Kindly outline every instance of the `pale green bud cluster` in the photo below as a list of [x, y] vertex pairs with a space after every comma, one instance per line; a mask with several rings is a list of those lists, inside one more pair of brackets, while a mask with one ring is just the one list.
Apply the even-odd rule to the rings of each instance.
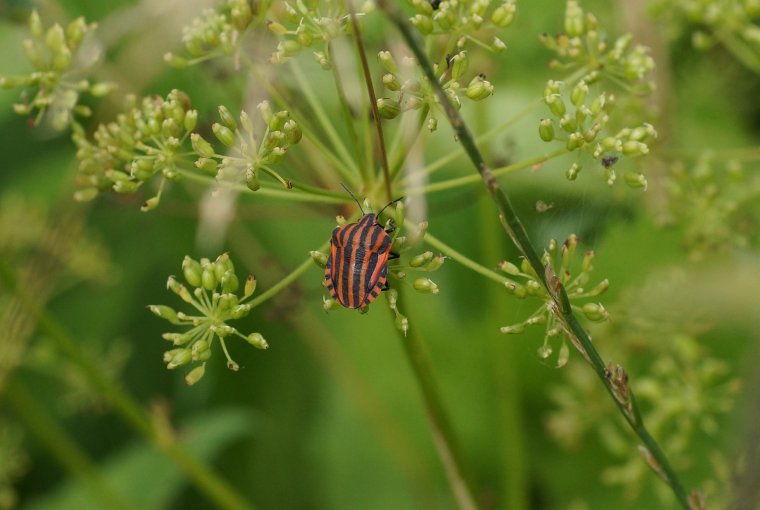
[[[426, 77], [420, 73], [414, 59], [406, 57], [400, 67], [390, 51], [379, 51], [378, 60], [385, 72], [382, 78], [383, 85], [389, 95], [378, 98], [377, 105], [380, 116], [385, 119], [393, 119], [403, 112], [425, 108], [429, 109], [428, 129], [432, 132], [437, 128], [436, 110], [440, 107], [438, 96]], [[462, 49], [447, 58], [447, 68], [442, 72], [441, 85], [449, 101], [457, 108], [461, 108], [461, 98], [465, 97], [473, 101], [480, 101], [493, 94], [494, 86], [486, 78], [484, 74], [478, 74], [463, 83], [471, 74], [467, 72], [470, 59], [467, 49]]]
[[756, 226], [760, 220], [760, 212], [756, 206], [760, 197], [760, 176], [755, 169], [745, 169], [745, 164], [735, 159], [726, 160], [714, 154], [707, 153], [694, 162], [677, 162], [671, 167], [667, 183], [668, 201], [667, 217], [663, 218], [665, 223], [675, 223], [683, 226], [685, 245], [694, 259], [702, 259], [712, 254], [731, 251], [749, 246], [756, 235]]
[[[99, 191], [110, 189], [118, 193], [131, 194], [156, 175], [160, 175], [162, 180], [177, 180], [180, 176], [177, 169], [183, 144], [197, 124], [198, 116], [196, 111], [190, 108], [190, 101], [187, 95], [176, 89], [169, 93], [165, 99], [158, 96], [146, 97], [139, 102], [134, 96], [127, 97], [125, 111], [117, 115], [115, 121], [99, 126], [89, 140], [83, 129], [75, 124], [72, 138], [78, 149], [79, 171], [77, 182], [80, 188], [74, 197], [80, 200], [93, 199]], [[160, 198], [160, 185], [158, 194], [145, 202], [142, 207], [143, 212], [157, 207]]]
[[192, 315], [176, 311], [167, 305], [149, 305], [148, 309], [157, 316], [166, 320], [172, 324], [190, 327], [185, 332], [165, 332], [162, 337], [175, 347], [164, 353], [164, 360], [170, 370], [180, 366], [193, 364], [197, 365], [187, 373], [185, 380], [191, 386], [204, 375], [206, 361], [211, 357], [213, 343], [217, 338], [227, 359], [227, 368], [237, 371], [240, 366], [230, 357], [225, 341], [228, 337], [237, 336], [259, 350], [269, 347], [263, 336], [256, 332], [244, 336], [235, 328], [227, 324], [228, 321], [242, 318], [248, 315], [253, 306], [247, 302], [256, 290], [256, 279], [251, 275], [241, 285], [229, 256], [225, 252], [213, 261], [205, 258], [196, 260], [186, 256], [182, 264], [182, 273], [187, 286], [170, 275], [166, 287], [176, 294], [185, 302], [192, 305]]
[[653, 84], [642, 81], [654, 68], [654, 61], [649, 54], [648, 48], [640, 45], [632, 45], [632, 35], [628, 34], [618, 37], [610, 46], [608, 38], [603, 32], [596, 17], [591, 13], [584, 12], [578, 0], [568, 0], [566, 4], [564, 31], [555, 36], [544, 33], [539, 37], [542, 43], [557, 55], [557, 60], [551, 61], [551, 67], [558, 69], [568, 69], [580, 66], [590, 70], [583, 79], [590, 84], [597, 80], [600, 76], [608, 76], [618, 82], [623, 83], [640, 93], [651, 91]]
[[195, 163], [198, 168], [216, 174], [218, 182], [244, 182], [253, 191], [260, 189], [259, 173], [263, 171], [278, 180], [285, 188], [290, 189], [293, 185], [270, 167], [282, 160], [290, 146], [299, 142], [303, 132], [287, 111], [273, 111], [268, 101], [264, 101], [256, 107], [265, 126], [259, 134], [255, 132], [253, 122], [247, 112], [242, 111], [236, 119], [225, 106], [219, 106], [218, 111], [221, 122], [214, 123], [211, 127], [215, 138], [226, 148], [223, 155], [217, 153], [210, 143], [197, 133], [191, 134], [191, 142], [194, 150], [199, 156]]
[[[90, 116], [91, 112], [87, 106], [78, 104], [81, 93], [87, 93], [96, 97], [101, 97], [109, 93], [115, 86], [108, 82], [91, 82], [81, 76], [94, 61], [84, 62], [77, 58], [77, 53], [85, 37], [95, 28], [96, 24], [88, 24], [81, 16], [64, 27], [57, 23], [45, 28], [36, 10], [31, 13], [29, 21], [30, 38], [23, 41], [23, 47], [27, 60], [31, 63], [35, 70], [26, 75], [0, 76], [0, 87], [6, 89], [23, 88], [24, 102], [13, 105], [16, 113], [26, 116], [34, 115], [34, 124], [38, 126], [44, 118], [55, 131], [63, 131], [72, 123], [75, 115]], [[77, 72], [78, 78], [72, 75]]]
[[[278, 19], [267, 22], [268, 29], [279, 39], [275, 52], [270, 56], [270, 62], [277, 64], [285, 63], [302, 52], [313, 47], [320, 48], [312, 54], [315, 59], [323, 69], [328, 70], [333, 66], [329, 52], [319, 50], [326, 49], [331, 41], [348, 33], [352, 24], [344, 0], [305, 1], [301, 0], [282, 2], [282, 8], [277, 10]], [[356, 16], [360, 19], [372, 9], [371, 2], [363, 3], [355, 2], [358, 11]]]
[[[611, 135], [605, 132], [615, 105], [615, 96], [604, 92], [595, 96], [591, 95], [589, 85], [585, 80], [579, 80], [569, 91], [563, 82], [548, 80], [544, 90], [543, 99], [552, 117], [541, 119], [538, 128], [539, 136], [543, 141], [550, 142], [555, 140], [564, 142], [567, 151], [585, 151], [600, 163], [605, 181], [611, 186], [617, 179], [615, 166], [621, 158], [629, 159], [648, 154], [649, 150], [648, 143], [657, 138], [657, 133], [651, 124], [645, 124], [631, 128], [624, 128]], [[647, 189], [647, 179], [640, 173], [629, 169], [624, 175], [624, 181], [629, 187]], [[576, 179], [581, 170], [581, 165], [576, 161], [566, 172], [567, 179], [572, 181]]]
[[[579, 241], [576, 235], [572, 234], [560, 245], [552, 239], [541, 257], [544, 267], [550, 268], [566, 291], [572, 307], [575, 312], [593, 322], [600, 322], [609, 319], [609, 314], [601, 303], [586, 300], [598, 297], [605, 293], [609, 286], [609, 282], [606, 278], [589, 289], [588, 285], [593, 268], [594, 252], [590, 250], [585, 252], [578, 263], [576, 255]], [[507, 334], [521, 334], [528, 326], [543, 324], [545, 330], [543, 345], [538, 350], [539, 358], [548, 359], [555, 352], [551, 342], [558, 337], [562, 338], [556, 366], [562, 366], [568, 361], [569, 351], [563, 330], [555, 315], [553, 299], [527, 260], [523, 259], [519, 265], [506, 261], [501, 262], [498, 268], [508, 276], [505, 283], [507, 290], [520, 299], [532, 297], [544, 301], [539, 308], [525, 320], [520, 323], [502, 327], [501, 332]], [[587, 301], [581, 305], [574, 303], [580, 300]]]
[[708, 50], [720, 44], [741, 63], [756, 71], [756, 61], [760, 56], [760, 0], [724, 0], [720, 2], [696, 1], [654, 0], [650, 4], [651, 11], [659, 23], [667, 25], [663, 32], [674, 38], [690, 32], [693, 46], [699, 50]]
[[[463, 49], [470, 36], [480, 47], [486, 48], [497, 54], [507, 48], [506, 44], [499, 37], [492, 35], [494, 31], [510, 26], [514, 20], [517, 9], [515, 0], [406, 0], [413, 6], [415, 13], [408, 21], [424, 36], [439, 36], [445, 34], [461, 38], [457, 42], [458, 49]], [[468, 34], [468, 38], [461, 37], [462, 34]]]
[[193, 20], [191, 25], [184, 27], [182, 41], [189, 58], [179, 56], [169, 53], [163, 55], [166, 62], [175, 67], [181, 68], [198, 63], [211, 57], [232, 55], [237, 52], [243, 38], [257, 19], [267, 10], [260, 2], [252, 2], [248, 0], [222, 0], [215, 9], [205, 9], [200, 17]]

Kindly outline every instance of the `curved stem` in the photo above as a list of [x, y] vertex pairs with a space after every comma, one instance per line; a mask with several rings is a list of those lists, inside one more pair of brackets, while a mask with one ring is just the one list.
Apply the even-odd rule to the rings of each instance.
[[385, 187], [386, 197], [389, 202], [393, 200], [391, 186], [391, 180], [382, 124], [377, 105], [377, 101], [361, 32], [361, 29], [357, 19], [352, 0], [345, 0], [350, 15], [357, 47], [360, 57], [367, 90], [376, 128], [378, 142]]
[[[458, 449], [455, 435], [433, 374], [432, 365], [428, 353], [415, 328], [410, 328], [405, 337], [401, 331], [397, 330], [421, 393], [433, 437], [433, 441], [443, 466], [451, 488], [460, 510], [476, 510], [478, 507], [473, 496], [473, 491], [463, 471], [463, 463]], [[397, 306], [404, 301], [403, 296], [403, 289], [399, 288]]]
[[5, 264], [0, 264], [0, 281], [16, 296], [26, 312], [37, 321], [38, 326], [80, 369], [93, 386], [100, 390], [106, 399], [128, 424], [151, 442], [177, 465], [206, 497], [218, 507], [231, 510], [249, 510], [253, 508], [235, 489], [213, 471], [190, 455], [167, 434], [162, 432], [136, 399], [123, 389], [103, 371], [100, 364], [79, 346], [59, 322], [37, 305], [33, 298], [23, 288], [18, 285], [12, 272]]
[[686, 509], [690, 508], [689, 500], [681, 482], [666, 456], [644, 426], [637, 404], [629, 385], [627, 375], [619, 365], [606, 367], [590, 338], [573, 313], [568, 297], [559, 277], [554, 273], [550, 266], [544, 267], [509, 199], [486, 163], [469, 129], [456, 108], [451, 104], [441, 86], [435, 79], [433, 68], [408, 23], [397, 7], [386, 0], [378, 0], [379, 7], [384, 11], [397, 27], [436, 90], [450, 122], [472, 163], [476, 168], [498, 210], [502, 225], [516, 246], [533, 268], [552, 298], [551, 308], [555, 316], [576, 347], [593, 368], [629, 424], [646, 448], [645, 460], [666, 482], [681, 505]]

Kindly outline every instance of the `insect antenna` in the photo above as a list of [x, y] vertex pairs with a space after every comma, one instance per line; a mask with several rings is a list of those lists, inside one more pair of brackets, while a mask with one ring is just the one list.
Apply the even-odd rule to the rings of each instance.
[[341, 182], [341, 185], [348, 194], [354, 199], [363, 215], [365, 214], [361, 205], [361, 204], [357, 198], [348, 187], [345, 183]]
[[382, 212], [387, 208], [393, 204], [394, 204], [404, 199], [405, 197], [403, 197], [403, 196], [393, 200], [384, 206], [376, 215], [378, 218]]

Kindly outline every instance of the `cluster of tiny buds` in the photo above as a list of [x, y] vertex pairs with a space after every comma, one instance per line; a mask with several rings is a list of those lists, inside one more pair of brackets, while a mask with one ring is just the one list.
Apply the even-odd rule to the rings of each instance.
[[[300, 1], [283, 3], [278, 20], [272, 20], [267, 23], [268, 29], [280, 39], [276, 49], [270, 58], [270, 62], [277, 64], [285, 63], [306, 49], [317, 45], [321, 48], [326, 48], [332, 40], [346, 33], [351, 24], [349, 15], [344, 1], [328, 0], [324, 2], [308, 2]], [[330, 54], [324, 51], [314, 51], [313, 56], [323, 69], [328, 70], [332, 68]], [[370, 12], [375, 6], [370, 2], [364, 2], [356, 16], [362, 16]]]
[[[416, 14], [409, 19], [422, 35], [458, 34], [476, 34], [486, 28], [505, 28], [512, 24], [516, 13], [516, 0], [411, 0]], [[487, 48], [494, 52], [501, 52], [506, 48], [506, 44], [498, 37], [494, 36], [491, 40], [483, 41], [475, 39], [479, 46]], [[461, 46], [465, 44], [466, 38], [460, 38]]]
[[609, 76], [640, 93], [652, 92], [653, 83], [642, 83], [643, 78], [654, 69], [654, 61], [648, 53], [648, 48], [640, 45], [631, 46], [632, 38], [629, 33], [617, 38], [611, 48], [608, 45], [606, 38], [600, 31], [598, 20], [592, 13], [584, 13], [577, 0], [567, 0], [563, 32], [553, 37], [545, 33], [540, 36], [540, 41], [560, 58], [551, 62], [551, 67], [557, 69], [568, 69], [580, 64], [590, 71], [586, 79], [599, 73]]
[[215, 174], [219, 182], [240, 182], [244, 180], [249, 189], [255, 191], [260, 188], [259, 171], [263, 171], [278, 180], [285, 188], [290, 189], [293, 185], [270, 167], [281, 160], [290, 146], [299, 142], [303, 132], [287, 111], [273, 111], [268, 101], [264, 101], [256, 107], [265, 125], [261, 138], [257, 139], [252, 120], [245, 111], [241, 111], [238, 122], [225, 106], [219, 106], [218, 111], [221, 122], [214, 123], [211, 130], [218, 141], [228, 148], [228, 153], [224, 155], [218, 154], [210, 143], [197, 133], [193, 133], [190, 138], [194, 152], [199, 156], [195, 163], [198, 168]]
[[186, 376], [186, 382], [191, 385], [198, 381], [204, 374], [206, 361], [211, 357], [211, 349], [215, 339], [218, 339], [227, 360], [227, 367], [231, 370], [238, 371], [239, 365], [230, 357], [225, 340], [233, 335], [241, 338], [258, 349], [265, 349], [269, 347], [263, 336], [257, 332], [246, 335], [241, 334], [237, 329], [227, 324], [229, 320], [239, 319], [248, 315], [252, 307], [247, 301], [251, 298], [256, 288], [256, 278], [249, 276], [244, 285], [242, 296], [238, 296], [239, 282], [229, 256], [225, 252], [213, 261], [204, 258], [199, 261], [186, 256], [182, 264], [183, 276], [190, 289], [170, 275], [166, 287], [176, 294], [185, 302], [191, 305], [201, 315], [189, 315], [165, 305], [148, 305], [151, 312], [175, 325], [189, 326], [185, 332], [167, 332], [162, 335], [164, 339], [172, 343], [174, 347], [163, 354], [168, 370], [193, 363], [198, 364]]
[[[614, 95], [602, 93], [595, 97], [589, 97], [589, 83], [585, 80], [581, 80], [573, 86], [569, 94], [570, 105], [574, 110], [570, 111], [562, 94], [563, 83], [549, 79], [545, 87], [543, 99], [553, 117], [540, 119], [538, 130], [540, 138], [547, 142], [555, 140], [564, 141], [568, 151], [584, 150], [601, 163], [605, 179], [610, 186], [618, 179], [614, 167], [621, 157], [634, 157], [646, 155], [650, 151], [647, 143], [657, 137], [656, 130], [648, 123], [632, 128], [623, 128], [613, 135], [602, 136], [603, 130], [608, 123], [615, 103]], [[630, 187], [646, 189], [647, 183], [646, 178], [639, 172], [629, 171], [624, 174], [624, 180]], [[567, 180], [575, 180], [581, 169], [580, 163], [574, 163], [566, 173]]]
[[[0, 77], [0, 87], [7, 89], [19, 87], [24, 88], [24, 101], [13, 105], [16, 113], [27, 116], [37, 112], [33, 122], [38, 125], [49, 112], [49, 124], [54, 130], [62, 131], [72, 123], [73, 115], [90, 116], [91, 112], [87, 106], [78, 104], [80, 94], [85, 92], [97, 97], [101, 97], [111, 92], [116, 86], [109, 82], [100, 82], [92, 83], [85, 79], [74, 78], [74, 73], [94, 63], [97, 58], [92, 58], [87, 62], [75, 57], [86, 35], [95, 28], [96, 24], [89, 24], [81, 17], [70, 22], [65, 28], [57, 22], [46, 29], [43, 25], [38, 12], [33, 10], [29, 19], [31, 38], [23, 40], [23, 47], [26, 57], [35, 70], [26, 75], [6, 76]], [[27, 89], [37, 90], [31, 95]]]
[[75, 125], [73, 140], [78, 148], [79, 172], [77, 180], [80, 188], [75, 195], [76, 200], [85, 201], [94, 198], [98, 192], [109, 188], [118, 193], [132, 194], [156, 174], [160, 174], [162, 178], [158, 193], [143, 204], [142, 210], [147, 211], [156, 207], [159, 203], [164, 180], [176, 180], [180, 178], [177, 168], [183, 143], [196, 126], [198, 119], [197, 111], [190, 108], [190, 101], [186, 94], [176, 89], [169, 93], [165, 99], [157, 96], [146, 97], [140, 102], [133, 96], [128, 97], [125, 112], [119, 114], [114, 122], [100, 125], [93, 135], [93, 141], [89, 140], [81, 127]]
[[[554, 352], [550, 340], [564, 333], [562, 325], [556, 318], [553, 306], [553, 299], [527, 260], [523, 258], [519, 266], [507, 261], [500, 262], [498, 268], [508, 276], [505, 282], [507, 290], [519, 298], [535, 297], [543, 301], [539, 308], [525, 320], [516, 324], [500, 328], [501, 332], [507, 334], [520, 334], [529, 326], [541, 324], [545, 326], [544, 344], [537, 351], [542, 360], [547, 358]], [[579, 242], [577, 236], [572, 234], [560, 246], [555, 240], [551, 240], [542, 257], [542, 261], [545, 267], [551, 267], [557, 275], [571, 302], [597, 297], [605, 293], [609, 287], [609, 282], [606, 278], [590, 289], [585, 288], [592, 272], [595, 253], [591, 250], [584, 252], [576, 277], [572, 275], [571, 270]], [[600, 322], [609, 319], [609, 314], [601, 303], [587, 302], [581, 305], [571, 304], [573, 310], [581, 314], [591, 321]], [[557, 365], [562, 367], [567, 361], [570, 352], [563, 338], [560, 350]], [[522, 283], [515, 281], [516, 278], [522, 279]]]
[[[377, 105], [380, 116], [385, 119], [393, 119], [403, 112], [436, 105], [438, 101], [436, 93], [425, 77], [402, 78], [406, 76], [413, 76], [416, 62], [412, 57], [404, 57], [401, 72], [393, 55], [388, 51], [380, 51], [377, 59], [386, 72], [382, 78], [384, 88], [394, 97], [381, 97], [377, 99]], [[462, 95], [473, 101], [480, 101], [492, 95], [495, 88], [482, 73], [475, 75], [464, 87], [460, 82], [466, 75], [469, 62], [468, 50], [462, 49], [447, 58], [447, 66], [441, 77], [441, 85], [449, 101], [459, 109]], [[433, 131], [437, 128], [435, 111], [431, 108], [428, 130]]]
[[172, 53], [166, 53], [164, 57], [165, 61], [174, 67], [181, 68], [194, 64], [215, 56], [232, 55], [237, 52], [243, 36], [260, 13], [258, 3], [247, 0], [223, 0], [216, 8], [204, 10], [201, 17], [194, 19], [191, 25], [184, 27], [182, 41], [190, 58], [181, 57]]

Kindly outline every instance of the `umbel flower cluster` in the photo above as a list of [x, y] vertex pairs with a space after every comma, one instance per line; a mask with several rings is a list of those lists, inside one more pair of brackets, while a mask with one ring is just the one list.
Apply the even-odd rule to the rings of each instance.
[[[501, 332], [507, 334], [520, 334], [528, 327], [535, 325], [544, 325], [545, 329], [544, 341], [538, 352], [540, 359], [547, 359], [554, 353], [554, 348], [551, 344], [552, 338], [563, 337], [557, 359], [557, 367], [565, 365], [569, 358], [569, 350], [562, 325], [557, 319], [553, 310], [554, 301], [527, 260], [523, 259], [519, 267], [508, 261], [501, 262], [498, 268], [510, 277], [505, 284], [508, 291], [521, 299], [529, 297], [537, 298], [544, 302], [528, 318], [520, 323], [502, 327]], [[579, 271], [575, 276], [571, 273], [573, 262], [579, 242], [577, 236], [571, 234], [560, 247], [555, 240], [551, 240], [542, 257], [542, 261], [545, 267], [551, 267], [558, 276], [568, 295], [571, 302], [599, 297], [609, 289], [609, 282], [606, 278], [589, 289], [587, 285], [593, 270], [594, 250], [584, 252]], [[572, 304], [572, 309], [594, 323], [608, 320], [609, 314], [600, 302], [586, 301], [583, 305]]]
[[217, 338], [227, 360], [227, 368], [237, 371], [240, 367], [230, 356], [225, 340], [235, 335], [258, 349], [265, 349], [269, 347], [263, 336], [256, 332], [244, 335], [226, 322], [246, 317], [253, 307], [247, 301], [251, 298], [256, 288], [256, 278], [250, 275], [244, 283], [242, 296], [238, 296], [239, 284], [232, 261], [226, 253], [221, 255], [214, 261], [204, 258], [198, 261], [186, 256], [182, 264], [183, 276], [190, 289], [170, 275], [166, 286], [186, 303], [192, 306], [196, 311], [187, 314], [165, 305], [148, 305], [151, 312], [175, 325], [189, 327], [187, 331], [163, 333], [163, 338], [173, 344], [174, 348], [164, 353], [164, 360], [169, 370], [192, 363], [197, 365], [187, 373], [185, 380], [191, 386], [204, 376], [206, 362], [211, 356], [214, 342]]
[[114, 89], [114, 85], [108, 82], [92, 82], [81, 77], [98, 58], [98, 52], [92, 47], [88, 56], [79, 51], [86, 36], [95, 28], [96, 24], [87, 24], [81, 16], [64, 27], [56, 23], [46, 29], [43, 25], [39, 15], [35, 9], [29, 17], [29, 27], [31, 38], [24, 40], [23, 46], [26, 57], [35, 69], [27, 75], [7, 76], [0, 77], [0, 86], [7, 89], [23, 87], [22, 102], [14, 105], [15, 112], [22, 115], [34, 115], [34, 124], [39, 125], [45, 118], [54, 130], [61, 131], [72, 123], [74, 115], [88, 116], [92, 113], [89, 108], [78, 104], [81, 93], [88, 93], [96, 97], [104, 96]]

